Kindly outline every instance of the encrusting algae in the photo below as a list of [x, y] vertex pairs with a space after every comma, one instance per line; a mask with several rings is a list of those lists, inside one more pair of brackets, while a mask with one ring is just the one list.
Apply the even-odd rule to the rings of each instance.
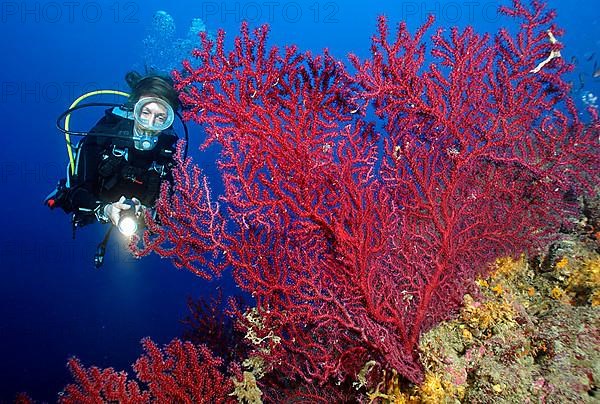
[[553, 249], [563, 253], [553, 258], [551, 264], [544, 268], [538, 263], [548, 258], [527, 259], [525, 255], [515, 258], [496, 259], [490, 276], [476, 281], [478, 290], [464, 296], [464, 304], [457, 319], [443, 323], [423, 335], [420, 345], [421, 361], [426, 371], [425, 380], [421, 385], [406, 387], [396, 374], [389, 375], [374, 388], [367, 392], [369, 403], [432, 403], [551, 402], [598, 402], [597, 384], [600, 379], [600, 271], [600, 254], [577, 240], [569, 240], [564, 244], [569, 247]]

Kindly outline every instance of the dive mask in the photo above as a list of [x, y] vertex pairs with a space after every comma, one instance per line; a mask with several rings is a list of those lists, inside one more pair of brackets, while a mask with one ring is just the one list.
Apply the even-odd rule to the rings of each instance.
[[160, 132], [171, 126], [174, 120], [174, 112], [172, 107], [163, 99], [156, 97], [143, 97], [134, 105], [134, 123], [133, 138], [135, 148], [139, 150], [150, 150], [154, 148], [157, 142]]

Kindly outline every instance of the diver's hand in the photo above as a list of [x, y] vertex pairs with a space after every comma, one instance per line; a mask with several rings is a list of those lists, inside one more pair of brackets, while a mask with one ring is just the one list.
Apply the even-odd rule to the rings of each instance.
[[124, 210], [135, 209], [136, 214], [142, 213], [144, 208], [145, 208], [137, 198], [131, 198], [130, 201], [133, 202], [133, 206], [129, 203], [124, 202], [128, 199], [124, 196], [120, 196], [122, 197], [116, 202], [109, 204], [104, 207], [104, 214], [110, 221], [114, 226], [118, 225], [121, 216], [121, 212]]

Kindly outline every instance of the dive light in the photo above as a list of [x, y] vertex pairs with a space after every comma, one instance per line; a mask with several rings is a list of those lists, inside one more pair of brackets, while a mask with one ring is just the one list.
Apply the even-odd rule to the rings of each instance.
[[130, 207], [129, 209], [123, 210], [121, 212], [117, 227], [121, 233], [125, 236], [130, 237], [137, 232], [139, 223], [139, 217], [135, 210], [135, 203], [131, 199], [127, 199], [121, 203], [129, 205]]

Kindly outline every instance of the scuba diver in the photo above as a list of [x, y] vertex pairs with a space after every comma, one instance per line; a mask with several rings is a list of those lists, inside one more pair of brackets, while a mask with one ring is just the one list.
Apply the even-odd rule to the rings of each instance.
[[[129, 72], [125, 78], [132, 90], [125, 105], [96, 103], [73, 106], [58, 118], [57, 125], [65, 135], [70, 158], [69, 171], [66, 178], [59, 181], [57, 188], [45, 199], [45, 204], [52, 209], [60, 207], [67, 213], [72, 213], [73, 237], [77, 228], [95, 222], [112, 224], [98, 247], [94, 262], [98, 269], [103, 263], [106, 246], [112, 229], [116, 227], [127, 236], [134, 234], [143, 223], [144, 213], [148, 208], [152, 212], [163, 181], [172, 181], [171, 168], [174, 164], [175, 145], [178, 139], [172, 127], [176, 115], [181, 119], [178, 110], [180, 106], [177, 93], [170, 78], [157, 75], [142, 77], [138, 72]], [[88, 133], [68, 131], [68, 121], [73, 110], [89, 106], [112, 106]], [[71, 148], [70, 135], [84, 136], [76, 146], [74, 157]], [[118, 91], [104, 90], [95, 93], [127, 95]], [[60, 125], [65, 117], [65, 127]], [[184, 124], [185, 133], [187, 142], [187, 129]]]

